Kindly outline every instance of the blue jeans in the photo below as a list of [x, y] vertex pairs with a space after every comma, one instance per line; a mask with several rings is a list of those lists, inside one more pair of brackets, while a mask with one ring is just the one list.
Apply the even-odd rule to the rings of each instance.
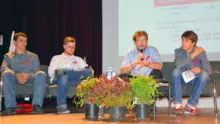
[[[209, 75], [207, 71], [201, 70], [201, 72], [197, 75], [195, 76], [197, 77], [188, 83], [189, 84], [195, 85], [194, 86], [190, 94], [190, 97], [188, 101], [188, 104], [192, 106], [196, 106], [198, 104], [200, 96], [207, 83], [209, 80]], [[173, 97], [173, 101], [176, 103], [181, 103], [182, 101], [182, 92], [181, 85], [185, 85], [185, 83], [182, 77], [182, 71], [179, 69], [177, 68], [173, 70], [172, 75], [172, 87]]]
[[[16, 84], [20, 84], [18, 82], [18, 80], [15, 75], [9, 72], [3, 72], [2, 75], [3, 86], [4, 100], [5, 98], [4, 103], [6, 108], [12, 107], [16, 107], [16, 96], [15, 92], [16, 88]], [[44, 94], [46, 85], [46, 74], [44, 72], [40, 71], [39, 71], [33, 75], [33, 76], [29, 78], [27, 82], [24, 83], [27, 84], [33, 84], [34, 89], [33, 94], [33, 99], [32, 104], [34, 105], [38, 105], [42, 106], [44, 98]]]
[[68, 91], [68, 84], [77, 86], [82, 80], [82, 76], [84, 77], [83, 79], [85, 79], [89, 77], [92, 73], [93, 72], [89, 69], [85, 69], [81, 71], [77, 71], [71, 70], [65, 71], [65, 73], [60, 75], [54, 80], [53, 79], [53, 84], [57, 84], [58, 85], [57, 88], [57, 107], [67, 108], [66, 99], [66, 98]]

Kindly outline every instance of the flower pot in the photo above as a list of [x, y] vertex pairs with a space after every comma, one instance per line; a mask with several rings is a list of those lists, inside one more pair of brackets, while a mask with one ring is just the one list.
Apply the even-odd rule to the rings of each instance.
[[110, 107], [109, 109], [110, 115], [110, 119], [113, 121], [121, 121], [125, 119], [126, 109], [127, 108], [123, 106], [121, 107]]
[[146, 120], [147, 116], [149, 115], [150, 107], [148, 104], [135, 104], [134, 109], [136, 120]]
[[98, 115], [99, 109], [97, 105], [93, 103], [89, 104], [85, 104], [84, 106], [85, 112], [85, 118], [88, 120], [94, 121], [98, 120]]

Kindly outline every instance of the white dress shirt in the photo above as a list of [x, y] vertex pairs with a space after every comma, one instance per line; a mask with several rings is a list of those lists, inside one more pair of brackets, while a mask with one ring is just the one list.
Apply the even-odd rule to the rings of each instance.
[[77, 56], [71, 55], [73, 56], [68, 56], [63, 53], [61, 55], [57, 55], [53, 57], [50, 63], [50, 65], [48, 69], [48, 73], [51, 78], [50, 80], [52, 84], [52, 82], [55, 76], [55, 70], [58, 69], [62, 69], [62, 68], [75, 70], [79, 71], [77, 70], [81, 70], [83, 69], [87, 66], [88, 66], [83, 59]]

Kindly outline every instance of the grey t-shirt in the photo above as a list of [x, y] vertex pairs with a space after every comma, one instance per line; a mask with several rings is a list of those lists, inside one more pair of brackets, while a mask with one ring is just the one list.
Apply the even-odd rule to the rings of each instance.
[[11, 53], [11, 52], [4, 55], [4, 57], [1, 68], [1, 72], [11, 71], [17, 73], [25, 73], [29, 74], [33, 73], [33, 74], [37, 72], [38, 71], [39, 71], [40, 64], [39, 59], [37, 55], [31, 52], [27, 51], [26, 51], [22, 54], [18, 54], [15, 52]]

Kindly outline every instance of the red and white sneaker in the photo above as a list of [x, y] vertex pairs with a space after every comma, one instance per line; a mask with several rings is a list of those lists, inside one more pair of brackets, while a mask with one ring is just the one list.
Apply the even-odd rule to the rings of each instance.
[[173, 110], [173, 113], [177, 115], [178, 115], [183, 113], [183, 109], [182, 104], [175, 106]]
[[198, 109], [192, 107], [187, 104], [186, 103], [184, 110], [184, 114], [193, 115], [199, 114], [197, 113], [199, 112]]

